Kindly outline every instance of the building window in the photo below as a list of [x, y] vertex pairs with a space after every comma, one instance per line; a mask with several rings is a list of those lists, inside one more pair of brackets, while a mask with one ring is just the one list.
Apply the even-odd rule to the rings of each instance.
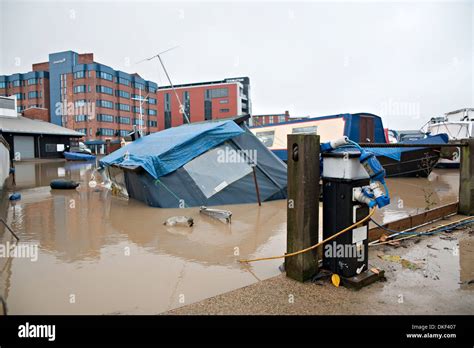
[[16, 93], [12, 95], [15, 96], [17, 100], [22, 100], [23, 98], [24, 100], [23, 95], [22, 93]]
[[97, 116], [97, 120], [100, 122], [106, 122], [113, 123], [114, 121], [114, 117], [112, 115], [102, 114], [98, 114]]
[[130, 81], [127, 79], [119, 77], [118, 79], [118, 83], [123, 85], [128, 86], [130, 85]]
[[190, 122], [191, 117], [190, 112], [190, 95], [188, 91], [184, 91], [183, 94], [183, 100], [184, 106], [183, 104], [184, 109], [183, 116], [183, 124], [184, 124], [188, 123], [188, 119]]
[[172, 123], [171, 120], [171, 100], [170, 95], [169, 93], [165, 93], [165, 108], [164, 115], [165, 129], [166, 129], [170, 128]]
[[116, 122], [120, 124], [130, 124], [130, 117], [127, 117], [119, 116], [117, 117], [116, 118]]
[[125, 99], [130, 99], [130, 93], [122, 90], [116, 90], [116, 96], [118, 97], [127, 98]]
[[228, 104], [229, 100], [227, 99], [223, 99], [218, 101], [220, 102], [218, 103], [223, 104]]
[[57, 146], [58, 148], [57, 144], [45, 144], [45, 152], [58, 152]]
[[75, 108], [83, 107], [86, 103], [86, 100], [76, 100], [74, 103]]
[[133, 106], [133, 111], [134, 113], [138, 113], [139, 115], [140, 111], [140, 107], [138, 106]]
[[75, 118], [75, 122], [85, 122], [87, 119], [87, 115], [81, 114], [83, 115], [76, 115]]
[[157, 111], [152, 109], [148, 109], [148, 115], [155, 116], [157, 115]]
[[118, 132], [119, 136], [122, 136], [123, 137], [128, 135], [130, 131], [126, 130], [119, 130]]
[[156, 87], [149, 86], [148, 88], [148, 92], [151, 93], [156, 93], [156, 89], [157, 91]]
[[220, 109], [220, 112], [225, 113], [227, 113], [231, 110], [229, 109]]
[[74, 79], [78, 79], [86, 77], [85, 76], [85, 71], [78, 71], [74, 73]]
[[156, 105], [157, 101], [155, 98], [148, 98], [148, 103], [151, 104]]
[[109, 87], [105, 86], [97, 85], [96, 88], [96, 92], [98, 93], [102, 93], [106, 94], [113, 95], [113, 89]]
[[28, 85], [36, 85], [37, 83], [37, 79], [35, 78], [30, 78], [32, 79], [28, 79], [27, 82]]
[[144, 86], [145, 87], [143, 84], [136, 82], [134, 84], [134, 88], [142, 90], [144, 90]]
[[219, 98], [228, 97], [228, 88], [218, 88], [214, 89], [206, 90], [209, 92], [209, 96], [211, 99], [215, 98]]
[[105, 100], [97, 100], [97, 106], [100, 107], [104, 108], [113, 109], [113, 102]]
[[85, 93], [86, 89], [86, 85], [77, 85], [79, 86], [74, 86], [73, 91], [75, 94], [80, 93]]
[[110, 74], [105, 72], [99, 71], [100, 72], [96, 72], [98, 73], [97, 78], [104, 79], [104, 80], [113, 81], [113, 77], [112, 74]]
[[130, 111], [130, 105], [126, 104], [118, 103], [116, 103], [116, 108], [117, 110], [126, 111]]
[[97, 133], [99, 133], [99, 135], [106, 136], [114, 136], [115, 132], [113, 129], [105, 128], [98, 128]]
[[87, 128], [77, 128], [79, 129], [75, 129], [75, 131], [81, 133], [85, 135], [87, 135]]
[[205, 120], [211, 120], [212, 118], [212, 105], [211, 94], [211, 90], [206, 90], [205, 94], [204, 107], [204, 116]]
[[6, 88], [6, 82], [0, 82], [0, 89]]
[[143, 126], [144, 124], [144, 120], [142, 119], [134, 118], [134, 124], [137, 125]]
[[34, 99], [38, 98], [38, 91], [32, 91], [28, 92], [28, 99]]
[[16, 80], [14, 81], [13, 82], [13, 87], [19, 87], [21, 86], [21, 82], [20, 80]]
[[149, 127], [157, 127], [157, 121], [152, 120], [148, 120], [148, 121], [147, 123]]
[[317, 134], [317, 126], [308, 126], [304, 127], [296, 127], [292, 129], [292, 134]]

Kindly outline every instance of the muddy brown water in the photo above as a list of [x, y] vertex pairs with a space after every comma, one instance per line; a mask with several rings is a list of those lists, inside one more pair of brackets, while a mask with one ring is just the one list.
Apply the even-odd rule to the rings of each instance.
[[[149, 207], [140, 202], [112, 197], [111, 192], [100, 186], [92, 187], [88, 185], [95, 167], [93, 163], [55, 161], [17, 162], [16, 169], [16, 190], [23, 196], [19, 202], [6, 202], [4, 193], [1, 214], [20, 237], [22, 242], [38, 246], [37, 259], [13, 257], [0, 259], [0, 294], [6, 299], [10, 314], [153, 314], [165, 311], [248, 285], [263, 279], [278, 275], [282, 259], [243, 265], [236, 261], [240, 258], [249, 258], [283, 254], [286, 243], [286, 201], [268, 202], [259, 207], [255, 204], [221, 206], [233, 212], [232, 223], [227, 224], [199, 214], [198, 208], [176, 209], [162, 209]], [[378, 212], [376, 218], [382, 222], [388, 222], [426, 209], [457, 201], [458, 172], [454, 170], [437, 170], [428, 178], [389, 179], [388, 184], [392, 197], [392, 205]], [[82, 183], [76, 190], [50, 190], [49, 183], [54, 178], [69, 178]], [[194, 227], [167, 227], [162, 224], [168, 218], [177, 214], [194, 217]], [[0, 242], [4, 244], [14, 241], [7, 232], [0, 232]], [[10, 186], [6, 193], [13, 192]]]

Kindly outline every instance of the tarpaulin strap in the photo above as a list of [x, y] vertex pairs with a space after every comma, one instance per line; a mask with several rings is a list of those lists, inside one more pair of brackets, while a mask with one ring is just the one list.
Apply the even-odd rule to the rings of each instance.
[[186, 208], [188, 208], [189, 207], [184, 200], [180, 198], [165, 184], [161, 181], [162, 180], [157, 179], [155, 180], [155, 184], [158, 183], [164, 187], [172, 196], [176, 198], [178, 202], [181, 202], [181, 200]]

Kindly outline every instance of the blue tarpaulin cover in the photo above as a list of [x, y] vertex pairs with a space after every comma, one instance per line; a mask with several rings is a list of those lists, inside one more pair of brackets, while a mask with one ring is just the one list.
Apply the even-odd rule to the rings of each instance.
[[[420, 149], [420, 147], [411, 147], [395, 148], [383, 147], [366, 147], [365, 150], [372, 152], [376, 156], [384, 156], [399, 161], [401, 160], [401, 154], [404, 152]], [[449, 137], [445, 134], [437, 134], [439, 135], [428, 136], [425, 138], [411, 141], [401, 142], [401, 144], [444, 144], [448, 143]], [[355, 147], [351, 145], [347, 145], [336, 149], [335, 152], [342, 152], [349, 148], [355, 149]]]
[[[367, 150], [373, 153], [377, 156], [383, 156], [391, 158], [395, 160], [400, 161], [402, 152], [404, 152], [416, 150], [421, 148], [410, 147], [398, 148], [385, 148], [379, 147], [381, 148], [367, 148]], [[432, 136], [428, 136], [425, 138], [411, 141], [401, 142], [401, 144], [411, 144], [409, 143], [418, 144], [444, 144], [448, 143], [449, 137], [445, 134], [439, 134]]]
[[129, 166], [140, 166], [156, 179], [168, 174], [178, 169], [189, 161], [229, 139], [244, 133], [244, 130], [232, 120], [190, 124], [179, 127], [172, 128], [143, 137], [133, 142], [101, 159], [99, 164], [103, 167], [112, 165]]

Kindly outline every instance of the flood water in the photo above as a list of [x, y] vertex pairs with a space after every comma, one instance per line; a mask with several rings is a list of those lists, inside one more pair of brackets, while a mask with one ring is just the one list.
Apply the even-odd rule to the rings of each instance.
[[[279, 274], [281, 259], [254, 263], [245, 267], [236, 261], [240, 258], [250, 258], [283, 254], [286, 248], [286, 201], [265, 202], [260, 208], [257, 204], [224, 206], [219, 207], [233, 211], [232, 224], [227, 224], [199, 214], [199, 208], [175, 209], [152, 208], [132, 199], [128, 201], [112, 196], [108, 190], [100, 186], [89, 187], [94, 167], [93, 163], [74, 163], [54, 160], [47, 162], [24, 162], [16, 164], [16, 191], [23, 195], [19, 202], [8, 202], [3, 194], [0, 216], [4, 218], [24, 243], [38, 246], [37, 259], [13, 257], [0, 259], [0, 295], [6, 299], [10, 314], [156, 314], [238, 288]], [[379, 212], [376, 218], [381, 222], [386, 222], [437, 206], [455, 202], [458, 194], [458, 172], [454, 170], [438, 170], [428, 178], [389, 179], [388, 184], [392, 197], [392, 205]], [[69, 178], [82, 183], [76, 190], [50, 190], [49, 183], [54, 178]], [[194, 218], [194, 227], [167, 227], [162, 224], [168, 217], [185, 214]], [[14, 242], [9, 233], [0, 233], [0, 243]], [[6, 193], [12, 192], [11, 186]]]

